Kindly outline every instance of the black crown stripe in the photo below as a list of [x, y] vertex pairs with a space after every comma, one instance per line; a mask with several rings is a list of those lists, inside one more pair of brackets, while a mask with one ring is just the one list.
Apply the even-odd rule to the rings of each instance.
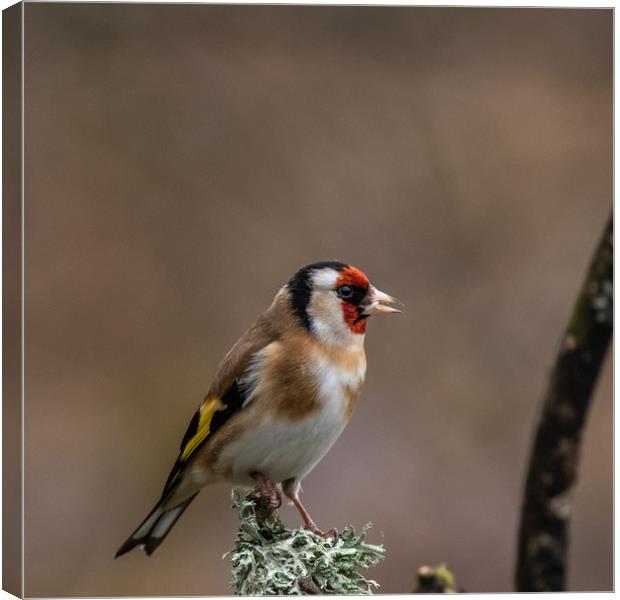
[[322, 261], [307, 265], [296, 272], [287, 284], [290, 293], [292, 309], [307, 330], [310, 330], [310, 320], [307, 311], [311, 295], [311, 276], [313, 272], [324, 269], [330, 268], [340, 272], [349, 265], [336, 261]]

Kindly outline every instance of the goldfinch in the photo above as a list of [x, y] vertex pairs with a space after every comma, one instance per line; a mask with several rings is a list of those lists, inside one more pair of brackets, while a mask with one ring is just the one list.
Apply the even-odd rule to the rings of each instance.
[[374, 314], [401, 312], [393, 306], [398, 301], [374, 287], [360, 270], [340, 262], [330, 261], [311, 264], [299, 270], [277, 293], [271, 305], [235, 344], [222, 361], [206, 396], [193, 416], [181, 444], [179, 454], [166, 482], [159, 502], [116, 553], [117, 558], [138, 546], [151, 556], [204, 485], [222, 481], [243, 485], [254, 485], [260, 493], [271, 495], [274, 508], [280, 505], [279, 486], [299, 511], [305, 528], [323, 536], [299, 499], [300, 483], [320, 461], [343, 431], [355, 407], [365, 378], [366, 360], [363, 346], [368, 317]]

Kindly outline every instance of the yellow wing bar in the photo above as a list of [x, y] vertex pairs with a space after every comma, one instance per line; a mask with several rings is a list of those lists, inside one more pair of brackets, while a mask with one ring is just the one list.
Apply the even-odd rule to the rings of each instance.
[[181, 461], [185, 461], [192, 453], [198, 445], [204, 441], [209, 434], [212, 419], [215, 412], [225, 408], [218, 396], [205, 401], [200, 408], [200, 414], [198, 426], [196, 432], [187, 443], [183, 449], [180, 458]]

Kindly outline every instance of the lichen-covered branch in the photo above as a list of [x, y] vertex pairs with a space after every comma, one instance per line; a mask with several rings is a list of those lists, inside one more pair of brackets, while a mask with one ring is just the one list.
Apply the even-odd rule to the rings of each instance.
[[571, 496], [577, 475], [580, 443], [592, 393], [611, 338], [613, 325], [613, 226], [610, 218], [592, 261], [561, 343], [549, 383], [536, 433], [527, 476], [519, 533], [516, 578], [516, 590], [526, 592], [561, 591], [565, 590], [568, 527], [572, 504]]
[[289, 531], [275, 513], [265, 514], [261, 509], [257, 510], [256, 502], [251, 495], [243, 499], [235, 489], [232, 496], [233, 507], [239, 511], [240, 525], [234, 548], [229, 554], [232, 566], [232, 585], [235, 595], [300, 595], [323, 594], [370, 594], [378, 584], [360, 574], [358, 570], [370, 568], [384, 558], [384, 547], [365, 543], [365, 535], [371, 524], [364, 526], [360, 535], [356, 535], [353, 529], [347, 529], [334, 538], [325, 539], [308, 531], [296, 529]]

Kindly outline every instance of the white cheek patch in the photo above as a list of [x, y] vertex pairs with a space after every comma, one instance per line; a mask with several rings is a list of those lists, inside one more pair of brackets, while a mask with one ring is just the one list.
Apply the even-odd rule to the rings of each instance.
[[333, 291], [321, 290], [314, 290], [310, 304], [307, 310], [310, 317], [311, 328], [313, 333], [323, 342], [332, 345], [345, 345], [363, 343], [364, 335], [353, 333], [344, 318], [341, 306], [341, 302]]
[[339, 272], [335, 270], [330, 268], [331, 269], [323, 269], [314, 272], [312, 276], [313, 288], [316, 289], [334, 289], [336, 285], [337, 281], [339, 277]]
[[307, 311], [310, 317], [311, 331], [323, 342], [332, 345], [340, 345], [359, 344], [363, 343], [363, 334], [353, 333], [344, 318], [340, 299], [335, 291], [337, 282], [340, 274], [337, 270], [329, 268], [314, 272], [312, 276], [312, 296]]

